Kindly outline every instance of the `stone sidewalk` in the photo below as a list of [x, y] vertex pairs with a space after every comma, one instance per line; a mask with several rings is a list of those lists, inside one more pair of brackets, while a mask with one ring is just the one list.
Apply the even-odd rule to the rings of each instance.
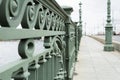
[[83, 38], [82, 36], [82, 39], [79, 53], [78, 58], [78, 62], [76, 63], [76, 67], [73, 80], [120, 80], [120, 53], [116, 51], [112, 52], [105, 52], [103, 51], [104, 45], [93, 39], [89, 37], [84, 36]]

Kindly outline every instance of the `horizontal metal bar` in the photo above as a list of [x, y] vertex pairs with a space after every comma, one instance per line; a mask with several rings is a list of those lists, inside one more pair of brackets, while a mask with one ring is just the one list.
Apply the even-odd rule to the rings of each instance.
[[58, 35], [63, 35], [66, 33], [63, 31], [54, 31], [42, 30], [38, 30], [24, 29], [18, 29], [4, 28], [0, 28], [0, 40], [14, 40], [19, 39], [32, 38], [37, 38], [45, 36], [49, 36]]

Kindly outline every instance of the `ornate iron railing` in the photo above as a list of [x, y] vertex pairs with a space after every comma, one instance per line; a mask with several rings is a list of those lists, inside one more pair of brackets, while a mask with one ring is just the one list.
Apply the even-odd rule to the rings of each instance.
[[[9, 42], [10, 40], [10, 43], [16, 42], [18, 43], [16, 47], [17, 47], [18, 59], [16, 60], [0, 66], [0, 80], [71, 80], [73, 75], [74, 68], [75, 62], [77, 58], [78, 49], [79, 45], [78, 46], [79, 41], [78, 26], [74, 23], [71, 20], [69, 16], [66, 12], [69, 12], [71, 12], [71, 9], [65, 8], [63, 8], [67, 11], [65, 12], [54, 0], [0, 0], [0, 38], [1, 42], [6, 41], [4, 42]], [[14, 51], [7, 53], [10, 55], [6, 55], [9, 57]], [[7, 45], [5, 49], [7, 50], [8, 46], [9, 45]], [[5, 54], [2, 51], [1, 54]]]

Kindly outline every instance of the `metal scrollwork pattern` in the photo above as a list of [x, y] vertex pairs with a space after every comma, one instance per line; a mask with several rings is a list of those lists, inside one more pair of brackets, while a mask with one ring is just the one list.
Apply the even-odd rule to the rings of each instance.
[[65, 52], [64, 47], [65, 49], [65, 44], [63, 40], [64, 37], [62, 36], [56, 36], [52, 37], [46, 37], [45, 39], [45, 43], [44, 44], [45, 48], [52, 48], [53, 50], [54, 55], [59, 58], [59, 61], [56, 63], [60, 63], [57, 65], [60, 65], [59, 69], [61, 70], [56, 74], [59, 74], [55, 76], [55, 79], [63, 79], [64, 80], [66, 73], [65, 66], [65, 62], [64, 64], [65, 60]]
[[27, 29], [34, 29], [49, 30], [61, 31], [64, 23], [63, 24], [63, 19], [58, 15], [54, 12], [48, 8], [47, 8], [42, 4], [41, 4], [39, 0], [4, 0], [0, 1], [0, 3], [3, 3], [0, 6], [0, 18], [4, 20], [0, 20], [0, 25], [3, 27], [17, 28], [21, 23], [23, 30], [24, 28]]
[[[0, 18], [4, 20], [2, 20], [1, 19], [0, 24], [5, 27], [9, 27], [16, 28], [18, 26], [22, 19], [25, 9], [27, 5], [27, 3], [31, 0], [2, 0], [2, 2], [0, 6]], [[20, 7], [23, 6], [25, 7]]]
[[18, 55], [19, 59], [10, 63], [5, 65], [6, 67], [2, 66], [0, 72], [0, 80], [68, 80], [69, 76], [70, 76], [69, 73], [73, 73], [70, 71], [75, 70], [72, 68], [75, 58], [75, 40], [78, 40], [77, 36], [75, 36], [75, 32], [76, 25], [68, 18], [70, 18], [65, 11], [54, 1], [56, 0], [0, 0], [0, 41], [18, 41], [17, 47], [18, 51]]

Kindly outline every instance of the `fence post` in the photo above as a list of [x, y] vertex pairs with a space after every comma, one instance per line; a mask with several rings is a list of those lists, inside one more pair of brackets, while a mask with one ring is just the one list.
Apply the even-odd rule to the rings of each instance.
[[70, 77], [70, 62], [69, 64], [70, 60], [69, 58], [70, 56], [70, 29], [71, 21], [70, 16], [73, 10], [73, 8], [69, 7], [63, 7], [63, 8], [68, 15], [68, 17], [65, 23], [66, 29], [66, 40], [65, 38], [66, 42], [66, 67], [67, 75], [66, 80], [71, 80]]

